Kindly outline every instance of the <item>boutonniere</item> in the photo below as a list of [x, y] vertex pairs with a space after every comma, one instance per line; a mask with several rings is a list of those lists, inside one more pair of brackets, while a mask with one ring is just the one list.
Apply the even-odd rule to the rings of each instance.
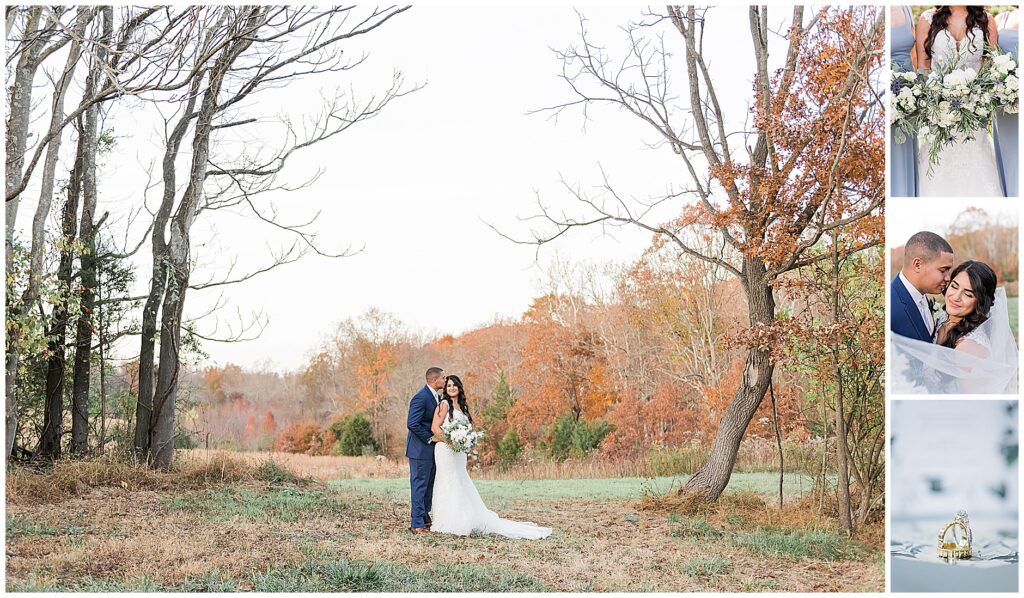
[[940, 311], [937, 307], [937, 302], [932, 298], [926, 298], [927, 303], [930, 313], [934, 316], [938, 315], [939, 311]]

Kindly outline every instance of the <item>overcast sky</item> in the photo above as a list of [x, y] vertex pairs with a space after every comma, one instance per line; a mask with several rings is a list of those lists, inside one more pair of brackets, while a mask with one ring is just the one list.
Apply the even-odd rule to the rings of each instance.
[[887, 245], [891, 247], [900, 247], [914, 234], [921, 231], [929, 231], [944, 235], [959, 215], [970, 208], [977, 208], [986, 212], [994, 222], [1018, 226], [1018, 203], [1004, 198], [978, 198], [974, 199], [958, 198], [929, 198], [924, 200], [917, 198], [897, 198], [888, 200], [886, 211]]
[[[312, 256], [240, 285], [190, 294], [186, 314], [204, 314], [223, 291], [227, 306], [199, 326], [204, 333], [224, 334], [227, 323], [260, 311], [270, 320], [259, 340], [235, 344], [203, 343], [213, 363], [299, 369], [337, 323], [376, 307], [396, 315], [412, 331], [425, 335], [463, 332], [498, 318], [518, 318], [539, 292], [543, 269], [558, 254], [574, 262], [634, 261], [649, 244], [650, 234], [620, 229], [610, 238], [596, 229], [578, 230], [541, 252], [538, 267], [533, 248], [513, 244], [493, 232], [485, 223], [526, 238], [529, 226], [518, 219], [537, 214], [536, 198], [569, 213], [580, 213], [560, 183], [561, 178], [588, 191], [600, 183], [602, 167], [621, 195], [647, 199], [687, 180], [679, 160], [667, 148], [649, 149], [646, 144], [657, 140], [649, 127], [613, 108], [593, 111], [584, 131], [580, 109], [566, 110], [557, 121], [527, 112], [573, 99], [552, 48], [563, 49], [578, 41], [580, 22], [573, 7], [548, 7], [413, 7], [349, 48], [353, 55], [368, 50], [370, 59], [356, 70], [299, 82], [262, 95], [252, 108], [265, 116], [316, 111], [318, 92], [340, 86], [364, 97], [383, 88], [398, 68], [410, 84], [426, 84], [422, 90], [396, 101], [379, 116], [301, 154], [287, 169], [289, 180], [299, 181], [319, 168], [325, 172], [311, 188], [271, 197], [285, 221], [299, 222], [321, 212], [315, 226], [326, 249], [365, 248], [353, 257], [333, 260]], [[107, 163], [118, 166], [101, 182], [102, 200], [115, 229], [140, 198], [152, 160], [160, 151], [158, 123], [148, 111], [123, 109], [110, 115], [120, 142]], [[236, 259], [238, 274], [267, 262], [270, 247], [280, 247], [288, 241], [251, 217], [207, 212], [194, 225], [196, 269], [192, 281], [205, 281]], [[724, 108], [740, 127], [747, 115], [753, 68], [745, 7], [720, 7], [709, 12], [705, 48]], [[620, 59], [627, 45], [620, 26], [643, 16], [641, 7], [582, 8], [592, 40]], [[149, 283], [151, 267], [148, 247], [138, 257], [139, 291]], [[680, 56], [682, 38], [666, 23], [665, 45]], [[788, 21], [789, 9], [778, 8], [770, 15], [775, 30]], [[677, 63], [675, 96], [686, 98], [683, 67]], [[33, 202], [23, 203], [18, 228], [28, 227]], [[772, 35], [773, 57], [781, 59], [783, 39]], [[681, 204], [677, 202], [654, 219], [675, 217]], [[125, 357], [137, 353], [137, 337], [121, 350]], [[149, 191], [149, 206], [156, 207], [158, 188]], [[238, 138], [256, 146], [262, 141], [251, 136]], [[136, 240], [142, 232], [137, 225], [129, 237]]]

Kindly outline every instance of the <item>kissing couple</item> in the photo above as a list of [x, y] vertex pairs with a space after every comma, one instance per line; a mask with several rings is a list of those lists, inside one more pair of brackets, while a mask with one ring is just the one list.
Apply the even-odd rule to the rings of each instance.
[[539, 539], [547, 537], [553, 530], [528, 522], [520, 522], [503, 519], [486, 507], [467, 471], [467, 453], [454, 450], [446, 444], [443, 426], [447, 422], [463, 421], [472, 424], [472, 418], [462, 381], [455, 375], [446, 376], [442, 368], [432, 367], [426, 371], [426, 385], [411, 398], [407, 422], [408, 431], [406, 455], [410, 464], [411, 508], [411, 531], [415, 533], [435, 532], [465, 536], [475, 531], [519, 539]]
[[[997, 275], [988, 264], [975, 260], [967, 260], [956, 265], [954, 249], [942, 236], [924, 230], [913, 235], [905, 244], [902, 269], [890, 284], [890, 323], [892, 350], [892, 392], [898, 394], [1005, 394], [1017, 392], [1017, 345], [1009, 323], [1006, 289], [997, 288]], [[941, 307], [927, 295], [938, 295], [942, 301]]]

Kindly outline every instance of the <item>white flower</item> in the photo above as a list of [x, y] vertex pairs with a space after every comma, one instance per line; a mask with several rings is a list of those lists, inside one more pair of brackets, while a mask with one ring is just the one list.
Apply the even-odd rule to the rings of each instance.
[[1016, 63], [1013, 58], [1009, 53], [1004, 53], [993, 56], [992, 63], [993, 68], [1004, 75], [1016, 68]]

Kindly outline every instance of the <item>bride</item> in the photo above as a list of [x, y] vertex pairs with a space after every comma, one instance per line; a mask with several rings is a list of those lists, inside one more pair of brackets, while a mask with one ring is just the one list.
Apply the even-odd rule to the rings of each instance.
[[969, 260], [954, 268], [944, 295], [945, 303], [944, 310], [937, 319], [932, 344], [894, 334], [892, 336], [893, 376], [892, 389], [895, 394], [923, 393], [934, 394], [1004, 394], [1017, 392], [1017, 346], [1010, 326], [1005, 291], [997, 287], [996, 273], [984, 262]]
[[547, 537], [552, 532], [551, 528], [541, 527], [529, 522], [521, 522], [502, 519], [495, 513], [487, 509], [467, 471], [467, 453], [455, 452], [445, 444], [441, 426], [445, 419], [464, 419], [472, 423], [462, 382], [456, 375], [446, 376], [444, 396], [440, 401], [435, 412], [431, 429], [437, 442], [434, 453], [436, 469], [432, 498], [432, 531], [465, 536], [474, 531], [495, 534], [518, 539], [538, 539]]
[[[924, 72], [930, 71], [933, 61], [941, 65], [950, 60], [956, 60], [976, 71], [980, 70], [986, 45], [998, 45], [997, 22], [980, 6], [939, 6], [923, 13], [918, 22], [916, 36], [916, 53], [920, 60], [919, 67]], [[986, 130], [976, 132], [974, 139], [948, 145], [941, 152], [942, 164], [927, 175], [930, 144], [922, 140], [918, 154], [918, 167], [921, 174], [919, 195], [923, 197], [950, 196], [1003, 196], [991, 134]]]

